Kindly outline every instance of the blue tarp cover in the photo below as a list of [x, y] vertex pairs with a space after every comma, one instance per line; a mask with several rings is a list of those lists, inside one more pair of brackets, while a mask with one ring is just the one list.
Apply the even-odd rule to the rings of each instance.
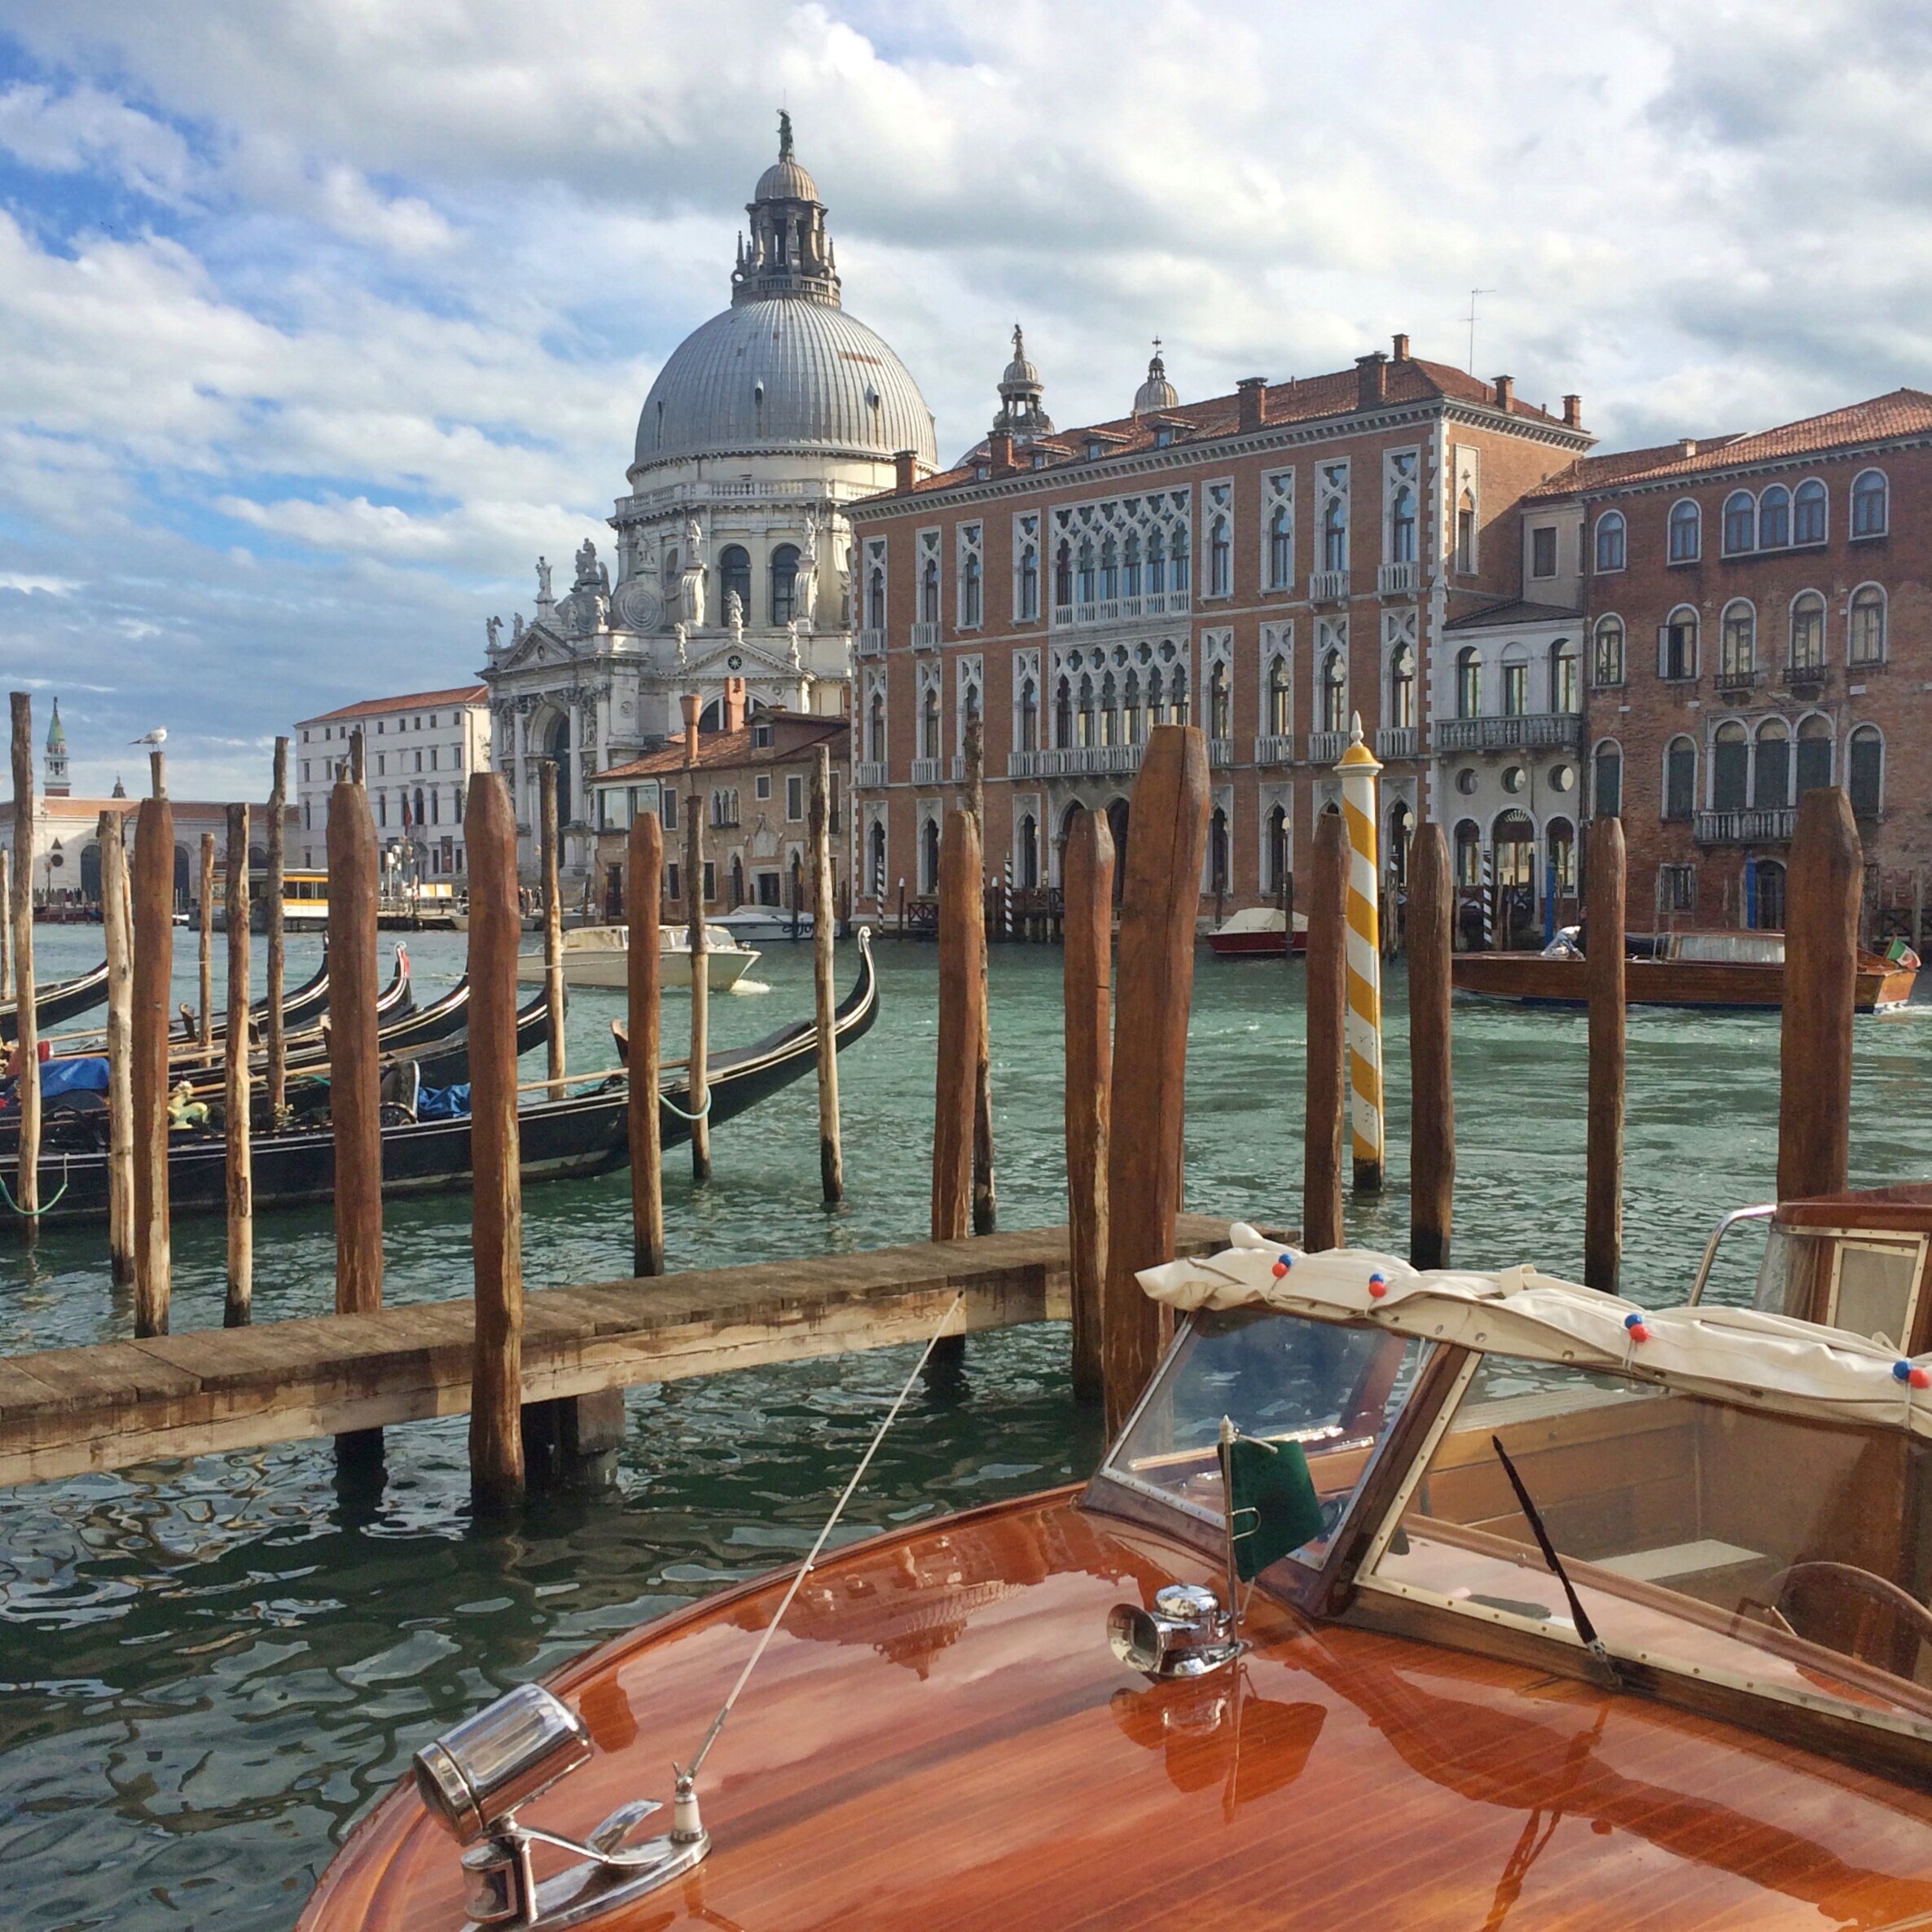
[[108, 1060], [104, 1056], [48, 1060], [41, 1065], [40, 1082], [43, 1097], [77, 1091], [108, 1092], [109, 1087]]
[[468, 1082], [444, 1088], [424, 1087], [419, 1093], [416, 1110], [418, 1120], [453, 1118], [468, 1115], [471, 1110], [471, 1087]]

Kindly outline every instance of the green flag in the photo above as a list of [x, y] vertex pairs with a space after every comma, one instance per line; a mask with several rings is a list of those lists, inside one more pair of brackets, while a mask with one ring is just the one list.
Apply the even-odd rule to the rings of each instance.
[[1249, 1581], [1276, 1560], [1321, 1535], [1325, 1525], [1302, 1447], [1293, 1440], [1278, 1442], [1239, 1434], [1225, 1445], [1232, 1538], [1236, 1565], [1240, 1580]]

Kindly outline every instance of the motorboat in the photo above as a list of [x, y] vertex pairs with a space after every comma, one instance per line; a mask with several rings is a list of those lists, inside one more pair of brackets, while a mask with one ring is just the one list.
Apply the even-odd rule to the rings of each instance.
[[[566, 987], [620, 989], [628, 986], [629, 927], [624, 924], [577, 928], [560, 934], [562, 972]], [[757, 951], [746, 947], [720, 923], [706, 921], [706, 984], [712, 992], [729, 990], [760, 957]], [[661, 986], [688, 990], [692, 983], [691, 955], [686, 928], [663, 924], [659, 929]], [[544, 954], [540, 947], [518, 954], [518, 977], [525, 984], [542, 984], [545, 974]]]
[[745, 906], [710, 923], [714, 928], [728, 932], [740, 944], [750, 945], [799, 940], [810, 941], [815, 936], [815, 923], [812, 911], [802, 909], [794, 913], [776, 906]]
[[[1776, 1010], [1782, 1008], [1785, 935], [1779, 932], [1685, 929], [1630, 937], [1626, 973], [1626, 1003], [1723, 1010]], [[1530, 1006], [1581, 1008], [1587, 1004], [1587, 934], [1579, 927], [1563, 928], [1542, 951], [1466, 952], [1453, 955], [1451, 983], [1456, 992]], [[1911, 997], [1921, 960], [1908, 946], [1899, 940], [1884, 954], [1860, 949], [1855, 1006], [1860, 1013], [1882, 1012], [1904, 1005]]]
[[[1252, 907], [1235, 912], [1206, 936], [1209, 948], [1218, 958], [1265, 957], [1284, 958], [1287, 950], [1288, 918], [1281, 907]], [[1306, 914], [1293, 914], [1293, 951], [1303, 954], [1306, 950], [1307, 920]]]
[[301, 1932], [445, 1932], [498, 1922], [542, 1928], [849, 1925], [876, 1929], [1292, 1925], [1298, 1931], [1560, 1925], [1568, 1932], [1925, 1925], [1932, 1901], [1932, 1364], [1895, 1342], [1795, 1315], [1778, 1284], [1751, 1308], [1652, 1306], [1570, 1284], [1530, 1267], [1422, 1272], [1370, 1249], [1306, 1253], [1238, 1224], [1223, 1253], [1145, 1271], [1139, 1281], [1178, 1320], [1173, 1344], [1091, 1481], [850, 1542], [647, 1623], [425, 1740], [408, 1776], [349, 1835], [308, 1903]]

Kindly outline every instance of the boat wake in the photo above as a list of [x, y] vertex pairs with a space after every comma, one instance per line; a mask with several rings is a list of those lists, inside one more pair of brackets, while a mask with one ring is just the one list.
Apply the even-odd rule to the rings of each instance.
[[733, 995], [752, 995], [768, 994], [774, 990], [770, 984], [747, 977], [740, 977], [729, 990]]

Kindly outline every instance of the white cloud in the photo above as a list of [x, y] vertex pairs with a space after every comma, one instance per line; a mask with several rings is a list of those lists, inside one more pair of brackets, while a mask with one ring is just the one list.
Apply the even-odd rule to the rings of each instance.
[[129, 187], [162, 203], [179, 203], [185, 195], [194, 167], [188, 145], [178, 131], [103, 90], [85, 85], [61, 94], [46, 86], [20, 81], [0, 91], [0, 147], [30, 169], [64, 173], [99, 169]]

